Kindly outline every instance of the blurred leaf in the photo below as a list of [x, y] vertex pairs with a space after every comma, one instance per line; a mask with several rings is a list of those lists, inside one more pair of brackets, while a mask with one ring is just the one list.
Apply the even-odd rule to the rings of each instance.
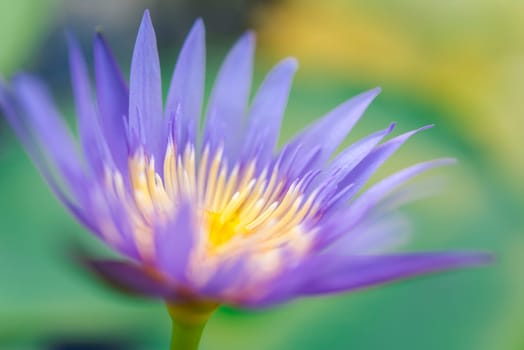
[[0, 74], [5, 75], [21, 67], [21, 61], [26, 61], [30, 55], [40, 48], [41, 44], [39, 43], [45, 36], [47, 32], [46, 30], [51, 24], [52, 15], [55, 4], [55, 0], [19, 0], [15, 1], [3, 0], [0, 3]]

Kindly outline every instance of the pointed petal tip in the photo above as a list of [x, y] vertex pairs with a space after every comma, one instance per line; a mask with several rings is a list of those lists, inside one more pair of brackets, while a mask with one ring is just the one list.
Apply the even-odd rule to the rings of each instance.
[[374, 88], [366, 91], [354, 96], [348, 100], [343, 104], [352, 109], [353, 109], [355, 105], [363, 105], [366, 109], [381, 91], [381, 87], [376, 87]]
[[376, 87], [369, 90], [363, 92], [351, 98], [349, 101], [362, 101], [363, 103], [367, 103], [369, 104], [375, 97], [379, 95], [382, 90], [380, 87]]
[[145, 9], [143, 13], [142, 20], [143, 21], [149, 19], [150, 22], [151, 20], [151, 16], [150, 11], [149, 9]]
[[98, 29], [95, 33], [93, 41], [93, 48], [95, 57], [95, 61], [97, 60], [96, 55], [97, 57], [97, 52], [105, 52], [104, 55], [108, 55], [112, 56], [110, 48], [103, 31]]
[[285, 60], [287, 60], [291, 66], [295, 67], [295, 69], [298, 68], [299, 62], [297, 61], [299, 60], [294, 57], [289, 57]]
[[496, 260], [495, 256], [491, 253], [486, 251], [466, 251], [461, 251], [439, 252], [432, 253], [422, 252], [414, 254], [413, 256], [417, 255], [420, 257], [433, 255], [437, 257], [441, 255], [447, 263], [452, 263], [453, 267], [467, 267], [482, 266], [491, 264], [495, 262]]
[[[239, 60], [240, 55], [243, 57], [247, 55], [253, 56], [255, 49], [255, 33], [252, 31], [247, 31], [237, 40], [228, 54], [228, 57], [234, 57], [235, 61]], [[249, 59], [252, 60], [252, 58]]]
[[181, 55], [187, 46], [197, 45], [205, 48], [205, 28], [203, 20], [201, 18], [197, 18], [194, 23], [186, 37], [182, 48]]
[[103, 28], [104, 27], [98, 26], [95, 31], [93, 40], [95, 47], [96, 45], [107, 46], [107, 40], [106, 40]]
[[282, 67], [282, 69], [291, 70], [289, 71], [295, 72], [298, 68], [299, 64], [297, 59], [294, 57], [288, 57], [284, 59], [277, 65], [280, 67]]
[[369, 94], [375, 96], [376, 96], [382, 92], [382, 88], [377, 86], [377, 87], [374, 88], [369, 91]]
[[475, 251], [469, 252], [457, 252], [456, 255], [458, 260], [461, 261], [461, 265], [465, 267], [470, 266], [472, 267], [477, 266], [483, 266], [492, 264], [496, 262], [496, 256], [490, 252], [480, 251]]
[[100, 43], [105, 41], [103, 32], [102, 30], [98, 30], [98, 27], [94, 35], [94, 39], [93, 39], [95, 44]]
[[416, 130], [419, 132], [420, 131], [424, 131], [432, 128], [435, 127], [435, 124], [430, 124], [426, 125]]
[[239, 39], [237, 40], [228, 54], [229, 55], [237, 55], [242, 52], [249, 52], [250, 55], [254, 55], [253, 54], [255, 50], [255, 45], [256, 37], [254, 32], [252, 31], [246, 31], [245, 33], [241, 35]]
[[367, 91], [359, 95], [363, 101], [364, 102], [369, 103], [373, 100], [381, 93], [382, 89], [380, 87], [376, 87], [372, 89]]
[[448, 166], [457, 164], [457, 160], [454, 158], [449, 157], [445, 157], [443, 158], [438, 158], [423, 162], [417, 164], [412, 167], [414, 167], [423, 165], [427, 165], [431, 167], [429, 168], [434, 168], [444, 166]]
[[401, 135], [394, 139], [400, 140], [404, 140], [401, 142], [403, 142], [414, 135], [426, 130], [430, 129], [434, 127], [434, 124], [430, 124], [407, 132]]
[[392, 132], [395, 128], [397, 124], [397, 122], [392, 122], [387, 129], [387, 133], [388, 133]]
[[484, 252], [480, 252], [482, 253], [478, 253], [477, 260], [480, 264], [484, 264], [484, 265], [496, 263], [497, 261], [497, 257], [492, 253]]
[[65, 33], [66, 40], [68, 48], [68, 51], [70, 63], [71, 66], [73, 60], [83, 60], [83, 56], [81, 47], [79, 42], [76, 36], [72, 31], [66, 30]]
[[438, 164], [444, 166], [450, 165], [454, 165], [458, 163], [458, 160], [455, 158], [448, 157], [446, 158], [442, 158], [437, 160]]
[[144, 12], [140, 25], [139, 33], [143, 30], [153, 31], [153, 25], [149, 9], [146, 9]]
[[252, 30], [248, 30], [243, 34], [239, 40], [239, 42], [245, 42], [250, 44], [254, 44], [256, 40], [256, 35], [254, 31]]
[[199, 17], [195, 20], [194, 27], [201, 27], [203, 28], [204, 26], [204, 22], [202, 17]]
[[205, 25], [203, 19], [199, 17], [199, 18], [196, 19], [188, 35], [188, 38], [193, 36], [202, 37], [205, 35]]

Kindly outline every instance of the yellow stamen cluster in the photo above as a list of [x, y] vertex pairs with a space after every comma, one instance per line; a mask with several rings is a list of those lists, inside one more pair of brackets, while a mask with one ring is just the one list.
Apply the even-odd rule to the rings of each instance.
[[179, 154], [171, 142], [166, 149], [162, 176], [156, 172], [154, 160], [139, 152], [129, 160], [129, 173], [132, 192], [126, 190], [121, 174], [107, 171], [106, 187], [111, 197], [123, 203], [133, 229], [134, 237], [140, 252], [145, 259], [154, 259], [154, 227], [173, 218], [182, 199], [189, 199], [194, 205], [199, 229], [194, 238], [195, 245], [192, 252], [193, 266], [198, 271], [216, 264], [216, 260], [240, 255], [249, 256], [249, 262], [257, 264], [256, 269], [271, 272], [281, 264], [280, 247], [286, 247], [292, 254], [302, 256], [308, 249], [312, 232], [305, 232], [303, 223], [317, 212], [314, 193], [306, 197], [303, 192], [303, 181], [298, 180], [288, 186], [280, 176], [278, 168], [263, 171], [256, 176], [256, 161], [251, 162], [241, 167], [237, 165], [229, 169], [220, 150], [212, 154], [206, 147], [197, 161], [193, 147], [187, 147]]

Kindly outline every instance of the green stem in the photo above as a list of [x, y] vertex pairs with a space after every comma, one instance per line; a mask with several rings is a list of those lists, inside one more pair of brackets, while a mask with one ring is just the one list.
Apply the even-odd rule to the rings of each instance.
[[173, 320], [172, 325], [172, 334], [170, 350], [194, 350], [198, 349], [198, 347], [205, 324], [205, 323], [198, 325], [189, 325]]
[[217, 307], [217, 304], [199, 303], [186, 303], [182, 304], [167, 304], [168, 311], [172, 320], [172, 336], [170, 350], [197, 350], [199, 345], [203, 330], [209, 318]]

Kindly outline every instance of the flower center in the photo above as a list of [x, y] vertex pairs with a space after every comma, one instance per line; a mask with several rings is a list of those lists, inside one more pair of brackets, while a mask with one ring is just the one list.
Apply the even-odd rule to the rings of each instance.
[[212, 156], [206, 147], [199, 160], [195, 159], [194, 148], [188, 147], [179, 154], [171, 142], [166, 149], [162, 176], [156, 172], [154, 160], [145, 156], [143, 152], [137, 153], [129, 160], [130, 190], [126, 190], [120, 174], [109, 171], [106, 177], [107, 187], [114, 198], [123, 204], [129, 217], [137, 247], [144, 258], [154, 259], [154, 236], [157, 225], [167, 222], [176, 214], [181, 200], [191, 200], [197, 210], [198, 229], [192, 254], [202, 264], [204, 260], [214, 264], [216, 259], [224, 259], [238, 255], [249, 255], [253, 261], [269, 266], [267, 259], [270, 255], [272, 261], [281, 259], [279, 252], [285, 250], [288, 256], [302, 256], [308, 249], [312, 231], [306, 227], [307, 220], [313, 218], [317, 210], [315, 203], [315, 194], [305, 195], [303, 191], [303, 181], [298, 180], [288, 185], [281, 177], [277, 168], [256, 173], [255, 160], [243, 166], [237, 165], [229, 169], [220, 150]]
[[237, 234], [245, 235], [249, 232], [243, 227], [239, 227], [240, 219], [237, 214], [233, 214], [231, 217], [225, 218], [223, 217], [222, 213], [212, 212], [208, 212], [206, 216], [207, 218], [209, 234], [209, 242], [212, 247], [218, 247], [228, 242], [231, 238]]

